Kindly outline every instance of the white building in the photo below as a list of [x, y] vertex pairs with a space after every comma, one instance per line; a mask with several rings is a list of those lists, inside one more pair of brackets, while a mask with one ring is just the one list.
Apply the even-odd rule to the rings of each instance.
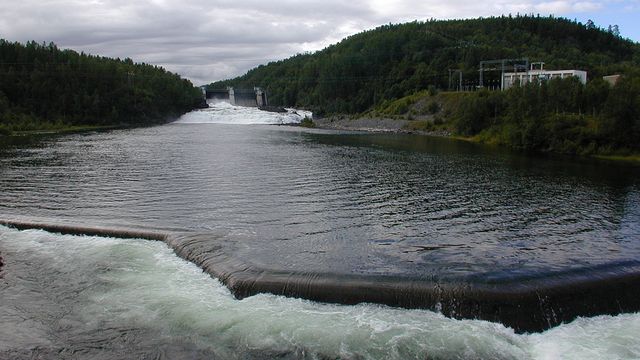
[[502, 90], [506, 90], [516, 84], [523, 84], [535, 81], [543, 81], [555, 78], [560, 78], [577, 77], [581, 83], [586, 84], [587, 80], [587, 72], [580, 70], [555, 70], [533, 69], [533, 68], [527, 71], [521, 72], [504, 73], [502, 83]]

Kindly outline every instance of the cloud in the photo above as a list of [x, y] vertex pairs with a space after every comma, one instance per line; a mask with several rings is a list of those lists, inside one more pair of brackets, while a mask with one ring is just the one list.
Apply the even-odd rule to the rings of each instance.
[[220, 0], [216, 1], [176, 0], [0, 0], [0, 36], [9, 40], [54, 42], [60, 46], [99, 55], [132, 59], [163, 66], [186, 77], [199, 84], [239, 75], [256, 65], [283, 58], [302, 52], [318, 50], [351, 34], [386, 23], [435, 18], [463, 18], [518, 13], [564, 14], [597, 10], [604, 6], [598, 1], [549, 1], [545, 2], [498, 0], [488, 3], [453, 0], [446, 2], [439, 0], [410, 1], [406, 0], [339, 0], [280, 0]]

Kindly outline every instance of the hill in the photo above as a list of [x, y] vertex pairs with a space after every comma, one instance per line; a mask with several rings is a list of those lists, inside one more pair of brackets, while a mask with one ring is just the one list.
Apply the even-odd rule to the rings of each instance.
[[[640, 63], [640, 48], [638, 44], [596, 27], [561, 18], [532, 16], [478, 18], [477, 19], [417, 22], [383, 26], [351, 36], [334, 45], [312, 54], [302, 54], [254, 68], [241, 77], [209, 84], [213, 89], [227, 86], [248, 87], [259, 86], [265, 88], [273, 105], [306, 107], [320, 113], [360, 113], [385, 100], [393, 100], [428, 88], [447, 89], [449, 85], [449, 69], [461, 69], [465, 84], [471, 86], [478, 84], [478, 64], [483, 60], [526, 57], [533, 61], [543, 61], [549, 69], [575, 68], [588, 71], [590, 78], [621, 72]], [[496, 81], [495, 74], [488, 81]]]
[[[311, 108], [316, 115], [349, 114], [353, 118], [410, 120], [406, 130], [451, 133], [484, 142], [499, 144], [521, 149], [591, 155], [596, 154], [619, 155], [640, 154], [640, 44], [619, 37], [616, 33], [562, 18], [530, 16], [418, 22], [384, 26], [352, 36], [313, 54], [298, 55], [288, 59], [260, 66], [237, 78], [210, 84], [212, 88], [227, 86], [247, 87], [259, 85], [268, 91], [270, 104]], [[451, 85], [459, 82], [459, 73], [451, 73], [449, 69], [458, 69], [462, 74], [464, 88], [477, 91], [480, 61], [505, 58], [512, 59], [527, 58], [531, 61], [544, 61], [547, 69], [578, 69], [587, 71], [589, 80], [585, 86], [575, 78], [554, 79], [513, 87], [505, 91], [488, 91], [488, 87], [499, 87], [500, 71], [484, 72], [484, 87], [481, 91], [449, 92]], [[614, 87], [605, 82], [602, 75], [621, 74], [621, 79]]]
[[630, 159], [640, 160], [640, 71], [630, 71], [614, 87], [598, 77], [584, 85], [575, 78], [555, 79], [538, 83], [534, 82], [501, 91], [445, 92], [422, 91], [402, 98], [383, 102], [360, 117], [402, 119], [407, 122], [406, 130], [433, 133], [451, 133], [481, 142], [503, 145], [518, 149], [584, 155], [624, 156]]
[[64, 128], [72, 126], [139, 125], [163, 122], [196, 107], [202, 99], [201, 91], [186, 80], [157, 66], [135, 63], [130, 59], [113, 59], [58, 49], [56, 45], [31, 42], [24, 44], [0, 39], [0, 132]]

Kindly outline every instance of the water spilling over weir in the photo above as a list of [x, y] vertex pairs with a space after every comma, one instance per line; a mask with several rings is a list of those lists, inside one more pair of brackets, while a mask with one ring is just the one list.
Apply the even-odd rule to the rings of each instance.
[[[282, 358], [588, 358], [612, 354], [623, 359], [639, 356], [640, 317], [637, 313], [640, 222], [640, 186], [637, 168], [572, 159], [531, 157], [447, 140], [407, 136], [357, 134], [262, 125], [282, 122], [233, 107], [216, 107], [186, 117], [177, 124], [152, 128], [50, 137], [12, 139], [0, 146], [0, 213], [6, 224], [22, 231], [0, 226], [0, 253], [5, 264], [1, 270], [0, 359], [77, 354], [108, 358], [131, 354], [164, 354], [169, 357]], [[253, 125], [229, 125], [227, 115]], [[266, 293], [317, 300], [313, 302]], [[517, 333], [546, 330], [536, 335]]]
[[427, 309], [437, 311], [449, 317], [488, 320], [501, 323], [519, 332], [537, 332], [573, 320], [577, 317], [640, 311], [640, 261], [632, 261], [573, 272], [567, 272], [529, 279], [497, 282], [439, 282], [396, 276], [360, 276], [340, 274], [290, 271], [286, 269], [273, 270], [261, 268], [236, 257], [227, 241], [208, 234], [164, 233], [145, 230], [105, 228], [0, 219], [0, 224], [20, 229], [39, 229], [66, 234], [134, 238], [164, 241], [182, 258], [197, 265], [207, 273], [223, 282], [238, 299], [262, 293], [268, 293], [325, 302], [345, 304], [374, 303], [411, 308]]
[[7, 275], [0, 282], [3, 301], [0, 305], [0, 358], [62, 358], [87, 357], [99, 359], [152, 357], [157, 358], [292, 359], [336, 358], [349, 359], [401, 359], [423, 357], [434, 359], [535, 359], [564, 358], [568, 359], [633, 358], [640, 354], [637, 334], [640, 330], [640, 314], [582, 318], [539, 334], [519, 335], [499, 324], [475, 320], [453, 320], [433, 311], [397, 309], [369, 304], [350, 306], [325, 304], [262, 294], [236, 301], [226, 288], [194, 265], [180, 260], [162, 242], [82, 236], [56, 235], [34, 230], [18, 231], [0, 227], [0, 245], [7, 255]]
[[184, 115], [178, 122], [182, 124], [219, 124], [242, 125], [255, 125], [259, 124], [264, 125], [278, 125], [295, 124], [299, 123], [306, 117], [311, 118], [313, 114], [309, 111], [292, 109], [285, 109], [284, 113], [263, 111], [255, 107], [249, 107], [235, 106], [223, 101], [214, 101], [209, 108], [194, 111]]

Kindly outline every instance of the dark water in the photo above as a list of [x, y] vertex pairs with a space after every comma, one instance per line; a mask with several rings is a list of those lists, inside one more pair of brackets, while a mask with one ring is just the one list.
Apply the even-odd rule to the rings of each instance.
[[[640, 265], [640, 168], [620, 164], [558, 157], [535, 157], [451, 140], [422, 137], [327, 132], [275, 126], [204, 124], [174, 124], [155, 128], [55, 136], [0, 138], [0, 217], [51, 218], [64, 223], [142, 227], [211, 233], [244, 261], [268, 268], [348, 274], [392, 275], [429, 279], [462, 279], [487, 282], [546, 276], [551, 273], [589, 274]], [[222, 284], [178, 257], [164, 243], [139, 240], [60, 235], [37, 231], [18, 231], [0, 226], [0, 351], [0, 359], [57, 358], [224, 359], [538, 359], [639, 358], [640, 314], [582, 318], [538, 334], [518, 334], [499, 324], [476, 320], [453, 320], [433, 311], [396, 309], [372, 304], [349, 306], [326, 304], [265, 294], [236, 300]], [[207, 113], [195, 113], [188, 121], [207, 121]]]
[[241, 126], [214, 124], [173, 124], [155, 128], [3, 140], [0, 150], [0, 214], [12, 216], [45, 217], [95, 224], [131, 225], [210, 232], [224, 238], [241, 259], [266, 268], [351, 274], [387, 274], [433, 279], [473, 278], [484, 282], [638, 263], [640, 256], [640, 169], [629, 165], [559, 157], [536, 157], [445, 139], [401, 135], [334, 133], [273, 126]]

